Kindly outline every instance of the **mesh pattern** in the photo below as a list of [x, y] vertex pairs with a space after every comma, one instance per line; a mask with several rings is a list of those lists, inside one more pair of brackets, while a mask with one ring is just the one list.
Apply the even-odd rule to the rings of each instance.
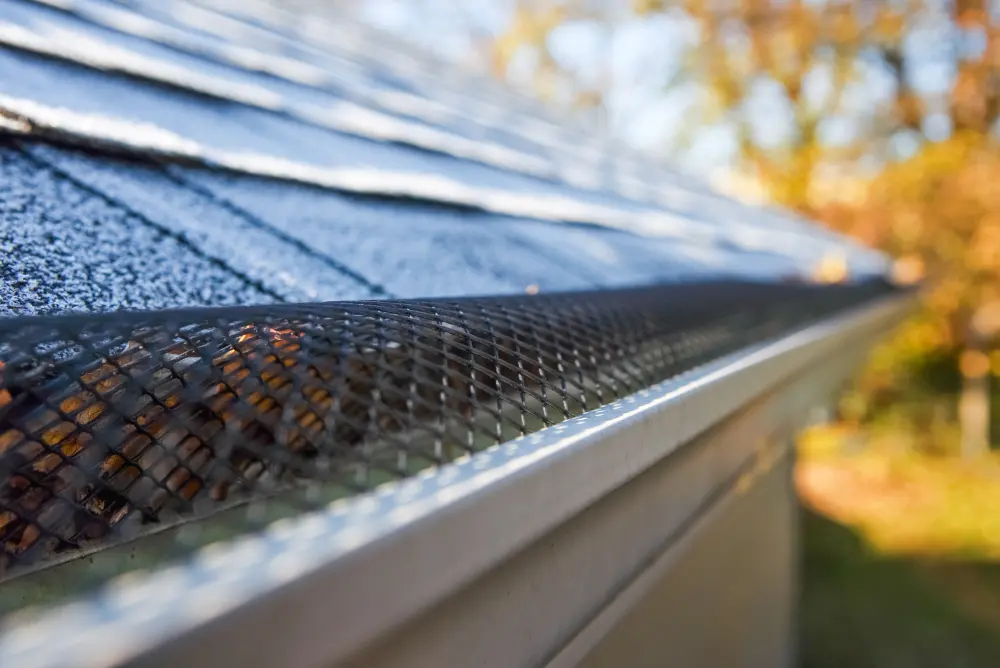
[[336, 484], [356, 492], [545, 427], [650, 386], [721, 355], [774, 336], [888, 291], [883, 284], [828, 287], [721, 282], [623, 291], [486, 299], [368, 302], [0, 320], [0, 576], [10, 578], [73, 554], [142, 534], [151, 528], [205, 516], [234, 505], [309, 485]]

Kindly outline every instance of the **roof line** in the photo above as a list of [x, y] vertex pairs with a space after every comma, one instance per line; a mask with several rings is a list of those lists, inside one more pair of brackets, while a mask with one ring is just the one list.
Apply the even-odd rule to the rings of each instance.
[[[519, 155], [530, 160], [532, 156], [511, 151], [505, 147], [480, 143], [449, 133], [403, 120], [344, 101], [335, 108], [284, 107], [279, 94], [260, 86], [235, 84], [210, 76], [199, 76], [183, 68], [153, 60], [154, 68], [161, 70], [156, 78], [150, 77], [150, 71], [119, 60], [108, 67], [99, 56], [96, 63], [84, 63], [96, 59], [89, 49], [80, 56], [65, 53], [63, 45], [37, 44], [38, 40], [17, 39], [13, 42], [43, 55], [143, 79], [219, 99], [248, 105], [285, 116], [309, 125], [385, 142], [399, 144], [509, 170], [597, 193], [609, 193], [654, 209], [669, 208], [662, 187], [649, 194], [652, 185], [649, 176], [639, 179], [640, 190], [646, 193], [638, 199], [621, 185], [592, 188], [582, 184], [580, 178], [589, 183], [600, 179], [593, 165], [582, 168], [579, 159], [560, 167], [551, 162], [528, 167], [506, 164], [511, 161], [520, 162]], [[98, 24], [121, 34], [122, 21], [99, 21], [83, 9], [90, 0], [26, 0], [68, 13], [92, 24]], [[141, 29], [125, 21], [129, 34], [150, 39], [147, 34], [165, 26], [140, 14], [128, 14], [145, 22]], [[220, 61], [214, 54], [205, 56], [205, 49], [191, 48], [190, 40], [183, 40], [187, 46], [159, 42], [162, 46], [205, 60]], [[728, 205], [739, 206], [737, 202], [700, 184], [698, 189], [687, 194], [713, 199]], [[318, 90], [326, 89], [272, 72], [264, 72], [270, 76]], [[243, 69], [238, 61], [223, 51], [224, 64]], [[254, 25], [255, 29], [264, 30], [286, 40], [288, 36], [274, 29]], [[239, 22], [214, 8], [210, 9], [196, 3], [191, 5]], [[257, 53], [263, 64], [275, 60], [274, 56]], [[648, 166], [667, 175], [669, 170], [650, 162]], [[313, 45], [313, 49], [332, 57], [334, 53]], [[747, 247], [752, 250], [770, 246], [763, 242]], [[203, 85], [192, 84], [192, 80], [201, 78]], [[482, 156], [469, 155], [469, 147]], [[323, 75], [330, 74], [319, 68], [311, 66]], [[302, 39], [312, 41], [309, 34], [303, 34]], [[573, 222], [592, 223], [574, 218]], [[581, 177], [572, 174], [582, 172], [587, 172]], [[617, 162], [622, 156], [611, 155]], [[168, 30], [183, 31], [171, 26]], [[241, 45], [240, 49], [253, 50]], [[546, 163], [538, 158], [537, 163]]]
[[[103, 70], [110, 70], [126, 75], [208, 96], [214, 99], [238, 103], [244, 103], [260, 109], [286, 115], [300, 122], [304, 122], [316, 127], [337, 130], [333, 123], [313, 122], [308, 119], [317, 112], [290, 113], [280, 105], [280, 97], [269, 90], [254, 86], [242, 86], [210, 77], [202, 77], [208, 81], [201, 85], [193, 81], [182, 68], [174, 68], [167, 66], [153, 78], [147, 70], [125, 64], [120, 61], [112, 63], [106, 68], [100, 57], [94, 58], [93, 53], [89, 52], [80, 57], [84, 60], [89, 60], [89, 64], [83, 63], [57, 46], [42, 44], [32, 35], [17, 35], [10, 31], [5, 35], [0, 27], [0, 44], [7, 40], [12, 46], [50, 57]], [[357, 126], [372, 122], [379, 123], [388, 117], [377, 118], [383, 115], [357, 107], [352, 110], [349, 103], [341, 106], [339, 110], [331, 109], [327, 110], [317, 109], [319, 113], [332, 117], [339, 112], [339, 121], [346, 126]], [[591, 224], [609, 226], [606, 219], [595, 220], [591, 217], [580, 217], [572, 215], [568, 217], [554, 216], [555, 219]], [[650, 213], [664, 209], [662, 201], [641, 202], [617, 192], [626, 201], [631, 201], [648, 208]], [[699, 197], [707, 197], [729, 205], [738, 205], [722, 195], [715, 194], [694, 194]], [[396, 127], [397, 133], [391, 128], [384, 139], [396, 143], [395, 135], [403, 132], [406, 128]], [[479, 204], [446, 199], [445, 203], [452, 205], [470, 206], [479, 209]], [[553, 220], [553, 216], [541, 216], [536, 213], [526, 213], [521, 209], [511, 215], [547, 218]], [[761, 248], [772, 248], [771, 244], [762, 241], [745, 247], [751, 250], [757, 250]], [[686, 226], [685, 234], [689, 236], [698, 225], [692, 220], [692, 225]], [[399, 194], [393, 193], [393, 196], [413, 197], [414, 193]], [[625, 228], [642, 233], [650, 232], [637, 230], [633, 225]], [[35, 2], [56, 2], [59, 0], [31, 0]], [[557, 199], [568, 201], [576, 201], [572, 198], [558, 197]], [[348, 128], [339, 130], [358, 136]], [[745, 242], [738, 239], [735, 244], [738, 248]], [[415, 146], [421, 142], [408, 141], [408, 145]], [[738, 236], [739, 231], [729, 230], [730, 234]], [[774, 230], [768, 230], [766, 236], [773, 236]], [[433, 136], [426, 137], [432, 144], [435, 140]], [[598, 206], [582, 203], [585, 208]], [[513, 213], [503, 208], [499, 213]], [[440, 201], [439, 197], [429, 197], [433, 201]], [[611, 227], [621, 227], [621, 224], [612, 224]], [[369, 118], [358, 117], [367, 113]], [[487, 207], [490, 212], [497, 210]], [[590, 192], [602, 192], [597, 189]]]

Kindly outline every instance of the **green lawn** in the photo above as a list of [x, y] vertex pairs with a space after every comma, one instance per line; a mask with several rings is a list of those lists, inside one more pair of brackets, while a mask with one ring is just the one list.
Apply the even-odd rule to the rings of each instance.
[[876, 554], [855, 532], [807, 510], [804, 522], [804, 581], [800, 628], [800, 652], [802, 668], [994, 668], [1000, 665], [1000, 565], [971, 562], [947, 563], [916, 558], [887, 557]]
[[874, 450], [852, 455], [805, 451], [797, 474], [804, 510], [803, 600], [800, 621], [800, 652], [802, 668], [1000, 668], [1000, 460], [990, 459], [974, 463], [938, 458], [878, 454]]

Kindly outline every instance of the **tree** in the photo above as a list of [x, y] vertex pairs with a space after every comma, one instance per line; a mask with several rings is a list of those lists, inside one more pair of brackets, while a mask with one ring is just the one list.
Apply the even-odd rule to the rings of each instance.
[[[673, 72], [652, 72], [648, 76], [662, 76], [667, 90], [683, 86], [696, 91], [697, 112], [684, 115], [691, 125], [682, 128], [672, 149], [676, 158], [695, 145], [700, 134], [724, 127], [736, 145], [730, 168], [755, 179], [774, 202], [792, 208], [897, 256], [898, 276], [908, 281], [927, 276], [932, 282], [922, 312], [895, 337], [869, 389], [886, 393], [911, 380], [920, 360], [949, 358], [962, 381], [958, 412], [962, 428], [962, 450], [971, 457], [989, 448], [989, 375], [1000, 373], [1000, 356], [990, 352], [1000, 330], [1000, 152], [995, 134], [1000, 106], [1000, 27], [983, 0], [920, 0], [847, 2], [790, 0], [632, 0], [632, 17], [667, 16], [696, 25], [699, 37]], [[570, 78], [547, 53], [547, 35], [562, 22], [582, 15], [595, 20], [595, 9], [590, 3], [568, 1], [545, 4], [521, 3], [511, 28], [499, 42], [497, 72], [503, 72], [505, 59], [525, 44], [541, 53], [547, 79]], [[608, 89], [580, 95], [588, 105], [601, 105]], [[614, 5], [602, 17], [613, 27], [621, 9]], [[763, 99], [772, 113], [761, 113]]]

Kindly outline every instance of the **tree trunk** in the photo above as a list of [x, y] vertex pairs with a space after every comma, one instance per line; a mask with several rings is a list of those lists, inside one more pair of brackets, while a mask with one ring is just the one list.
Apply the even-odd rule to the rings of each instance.
[[959, 401], [959, 417], [961, 433], [961, 453], [963, 458], [970, 459], [982, 456], [990, 450], [990, 416], [989, 373], [988, 362], [985, 369], [976, 361], [986, 359], [982, 350], [968, 349], [962, 354], [962, 389]]

